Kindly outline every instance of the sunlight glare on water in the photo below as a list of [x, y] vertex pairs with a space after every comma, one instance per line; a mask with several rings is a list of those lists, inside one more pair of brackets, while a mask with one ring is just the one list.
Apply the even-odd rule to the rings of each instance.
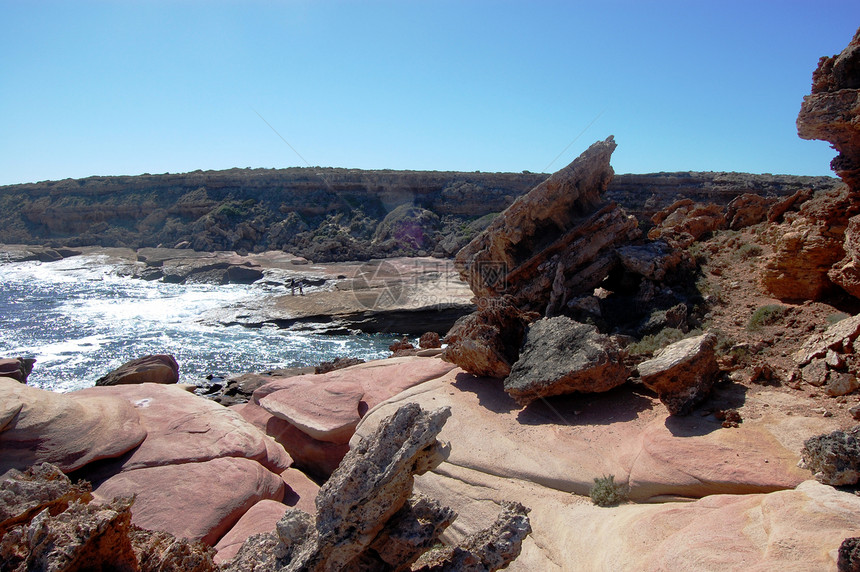
[[197, 383], [209, 375], [222, 375], [310, 365], [346, 355], [368, 359], [387, 357], [391, 336], [374, 335], [328, 336], [268, 328], [250, 329], [239, 326], [220, 326], [201, 323], [198, 318], [206, 311], [261, 296], [263, 291], [252, 285], [179, 285], [145, 281], [118, 275], [115, 268], [98, 257], [74, 257], [53, 263], [26, 262], [5, 264], [0, 279], [0, 357], [34, 357], [37, 361], [27, 383], [47, 389], [66, 391], [92, 386], [98, 378], [127, 361], [149, 354], [167, 353], [173, 355], [180, 365], [180, 383]]

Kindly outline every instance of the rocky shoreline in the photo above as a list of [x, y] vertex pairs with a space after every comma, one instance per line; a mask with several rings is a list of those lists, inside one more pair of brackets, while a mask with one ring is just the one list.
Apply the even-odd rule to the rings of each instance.
[[[421, 351], [393, 343], [391, 358], [306, 372], [246, 374], [242, 396], [228, 406], [194, 395], [173, 376], [175, 361], [162, 356], [131, 365], [108, 384], [59, 395], [25, 385], [31, 363], [16, 359], [0, 366], [0, 567], [23, 571], [46, 561], [68, 570], [104, 562], [134, 570], [559, 570], [859, 570], [860, 561], [860, 310], [855, 263], [860, 257], [860, 189], [856, 175], [860, 148], [857, 119], [860, 30], [842, 54], [821, 60], [797, 123], [802, 135], [830, 139], [841, 153], [832, 164], [846, 184], [824, 189], [806, 188], [784, 197], [745, 193], [724, 204], [686, 198], [665, 206], [645, 224], [608, 197], [615, 140], [609, 137], [511, 203], [458, 253], [451, 268], [428, 270], [434, 258], [385, 260], [351, 277], [353, 305], [344, 310], [346, 289], [325, 289], [351, 264], [326, 266], [275, 253], [188, 255], [167, 251], [125, 251], [130, 276], [165, 278], [193, 266], [184, 279], [226, 280], [270, 276], [280, 294], [258, 310], [231, 311], [218, 319], [297, 326], [305, 316], [351, 316], [359, 305], [378, 312], [383, 299], [418, 301], [447, 283], [444, 296], [473, 297], [437, 348]], [[284, 292], [287, 284], [300, 276], [309, 280], [306, 292]], [[50, 251], [20, 247], [15, 256], [53, 257]]]

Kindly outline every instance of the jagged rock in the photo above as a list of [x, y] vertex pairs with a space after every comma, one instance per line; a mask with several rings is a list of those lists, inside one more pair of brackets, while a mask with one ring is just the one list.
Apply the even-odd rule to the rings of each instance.
[[618, 256], [625, 269], [648, 279], [658, 282], [664, 280], [667, 274], [679, 266], [685, 260], [685, 251], [672, 247], [664, 241], [660, 240], [640, 245], [623, 246], [617, 249]]
[[757, 224], [766, 220], [771, 209], [777, 201], [777, 197], [766, 197], [756, 194], [746, 193], [735, 198], [727, 205], [726, 212], [726, 218], [728, 226], [731, 230], [739, 230]]
[[814, 334], [807, 339], [799, 350], [794, 354], [794, 359], [798, 366], [802, 367], [817, 359], [825, 358], [830, 350], [839, 353], [851, 353], [853, 343], [860, 335], [860, 313], [858, 315], [841, 320], [832, 325], [822, 334]]
[[215, 552], [213, 548], [201, 542], [177, 538], [163, 531], [153, 531], [142, 529], [132, 525], [129, 535], [138, 562], [139, 572], [215, 572], [219, 570], [214, 560]]
[[425, 332], [419, 339], [419, 347], [422, 349], [428, 349], [441, 348], [441, 342], [439, 334], [435, 332]]
[[538, 320], [529, 326], [518, 361], [513, 365], [510, 375], [504, 380], [504, 389], [521, 405], [526, 405], [537, 398], [575, 392], [590, 393], [606, 391], [624, 383], [631, 371], [624, 365], [621, 349], [607, 336], [599, 333], [596, 327], [578, 323], [565, 316]]
[[129, 361], [96, 381], [96, 386], [109, 386], [125, 384], [149, 383], [172, 384], [178, 383], [179, 367], [172, 355], [149, 355]]
[[63, 471], [73, 471], [97, 460], [117, 457], [138, 446], [146, 436], [146, 432], [139, 422], [139, 416], [134, 407], [124, 400], [111, 396], [76, 396], [37, 389], [20, 383], [10, 378], [0, 377], [0, 474], [12, 468], [22, 470], [32, 465], [47, 462], [55, 464]]
[[381, 423], [374, 438], [363, 440], [346, 455], [339, 468], [322, 487], [316, 501], [318, 512], [315, 526], [308, 538], [295, 548], [295, 555], [290, 564], [290, 570], [324, 570], [339, 569], [347, 565], [367, 549], [389, 518], [401, 508], [411, 493], [414, 474], [422, 474], [438, 465], [444, 458], [444, 448], [435, 440], [451, 411], [446, 408], [424, 413], [417, 404], [407, 404]]
[[716, 335], [709, 333], [699, 336], [681, 340], [669, 345], [656, 357], [639, 364], [638, 368], [643, 384], [657, 392], [660, 399], [672, 415], [683, 415], [689, 413], [693, 406], [708, 395], [719, 370], [715, 356]]
[[840, 153], [831, 163], [831, 168], [855, 191], [860, 190], [860, 126], [857, 121], [860, 116], [860, 29], [842, 53], [831, 57], [822, 57], [814, 73], [811, 95], [805, 96], [797, 120], [798, 135], [804, 139], [820, 139], [830, 142]]
[[813, 472], [816, 479], [821, 483], [835, 486], [856, 484], [860, 478], [860, 429], [860, 425], [848, 431], [834, 431], [828, 434], [820, 435], [807, 439], [801, 452], [803, 466]]
[[836, 397], [842, 396], [851, 393], [860, 387], [860, 382], [853, 373], [830, 371], [828, 373], [827, 380], [825, 384], [825, 391], [829, 396]]
[[66, 571], [112, 569], [117, 570], [137, 570], [137, 562], [128, 533], [130, 526], [132, 498], [114, 500], [104, 505], [71, 503], [65, 511], [53, 516], [46, 510], [39, 513], [28, 523], [14, 528], [6, 533], [0, 541], [0, 561], [4, 570], [47, 570]]
[[72, 484], [68, 477], [56, 467], [47, 462], [40, 465], [34, 465], [23, 472], [13, 469], [6, 473], [0, 483], [0, 539], [12, 527], [28, 522], [37, 514], [47, 509], [52, 516], [66, 510], [71, 502], [87, 503], [92, 499], [91, 488], [88, 483]]
[[837, 565], [838, 572], [860, 572], [860, 537], [853, 537], [845, 539], [839, 547]]
[[652, 240], [661, 239], [677, 248], [685, 248], [708, 233], [723, 227], [726, 221], [720, 205], [695, 203], [690, 199], [681, 199], [653, 216], [652, 221], [655, 225], [648, 233], [648, 238]]
[[458, 320], [445, 337], [447, 346], [441, 355], [443, 360], [455, 364], [466, 371], [481, 376], [504, 378], [510, 373], [512, 365], [517, 361], [527, 324], [537, 318], [539, 314], [532, 312], [524, 312], [517, 307], [512, 296], [507, 295], [487, 300], [476, 312]]
[[860, 297], [860, 215], [849, 218], [845, 234], [843, 245], [845, 253], [845, 258], [835, 264], [828, 272], [828, 277], [836, 284], [853, 296]]
[[614, 173], [608, 162], [616, 146], [612, 136], [603, 141], [595, 143], [573, 162], [515, 201], [480, 234], [456, 255], [455, 266], [479, 299], [493, 299], [505, 294], [511, 294], [516, 305], [522, 309], [542, 313], [549, 308], [562, 308], [568, 299], [590, 293], [606, 276], [616, 263], [614, 248], [639, 235], [636, 219], [612, 203], [605, 203], [601, 197]]
[[491, 526], [470, 536], [457, 546], [443, 548], [423, 558], [419, 564], [413, 568], [413, 572], [492, 572], [505, 567], [520, 553], [523, 540], [532, 532], [528, 516], [529, 509], [518, 503], [504, 503], [502, 511]]
[[16, 380], [22, 383], [26, 383], [27, 378], [32, 371], [36, 359], [17, 357], [19, 358], [0, 359], [0, 377], [8, 377]]

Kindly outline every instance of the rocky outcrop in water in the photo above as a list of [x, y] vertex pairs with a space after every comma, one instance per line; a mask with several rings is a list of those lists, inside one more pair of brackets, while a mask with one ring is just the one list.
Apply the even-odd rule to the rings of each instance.
[[16, 358], [0, 359], [0, 377], [6, 377], [14, 379], [22, 383], [26, 383], [27, 378], [32, 371], [36, 359], [20, 357]]
[[106, 386], [126, 384], [147, 383], [176, 384], [179, 378], [179, 366], [173, 356], [160, 354], [146, 356], [129, 361], [115, 370], [96, 380], [95, 386]]

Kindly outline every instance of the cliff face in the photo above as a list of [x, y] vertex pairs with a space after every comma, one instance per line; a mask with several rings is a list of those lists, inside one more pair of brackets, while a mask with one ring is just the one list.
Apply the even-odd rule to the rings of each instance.
[[[293, 168], [289, 169], [237, 169], [176, 174], [105, 177], [43, 182], [0, 187], [0, 243], [124, 246], [133, 247], [181, 245], [199, 250], [286, 250], [319, 261], [331, 261], [432, 253], [450, 257], [483, 226], [469, 224], [480, 217], [504, 210], [514, 199], [543, 181], [547, 175], [531, 173], [430, 172], [320, 168]], [[745, 192], [783, 196], [804, 188], [830, 188], [838, 181], [827, 177], [801, 177], [720, 173], [662, 173], [646, 175], [616, 175], [605, 196], [636, 215], [648, 215], [683, 197], [722, 204]], [[410, 205], [436, 213], [440, 220], [416, 230], [424, 237], [422, 242], [381, 240], [376, 228], [400, 205]], [[387, 226], [399, 224], [388, 217]]]

